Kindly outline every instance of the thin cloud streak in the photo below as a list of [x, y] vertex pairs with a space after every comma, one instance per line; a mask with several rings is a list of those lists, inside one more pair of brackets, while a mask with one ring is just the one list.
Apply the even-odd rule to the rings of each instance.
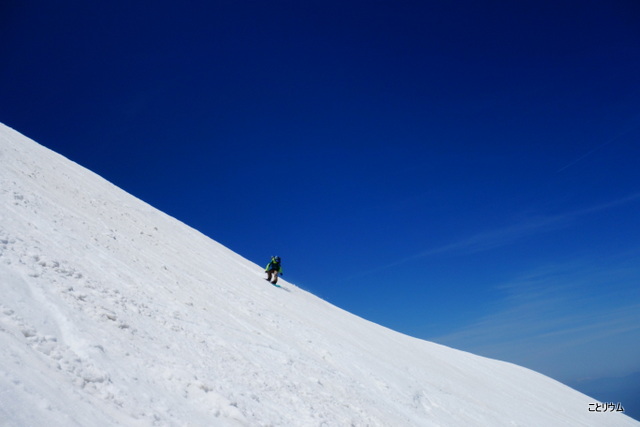
[[557, 170], [557, 173], [560, 173], [578, 163], [604, 147], [610, 144], [620, 137], [622, 135], [619, 135], [609, 140], [593, 149], [589, 151], [583, 155], [577, 158], [561, 168]]
[[638, 116], [630, 127], [622, 131], [617, 135], [611, 138], [600, 145], [580, 156], [566, 165], [559, 169], [558, 169], [556, 173], [560, 173], [578, 163], [604, 147], [612, 143], [625, 136], [631, 132], [639, 126], [638, 119], [640, 116]]
[[426, 257], [443, 254], [471, 254], [485, 251], [509, 245], [523, 238], [540, 233], [552, 231], [570, 224], [574, 220], [579, 217], [615, 208], [640, 200], [640, 192], [616, 200], [578, 210], [552, 216], [542, 217], [533, 217], [523, 222], [476, 234], [468, 238], [442, 246], [423, 251], [415, 254], [361, 273], [349, 276], [345, 281], [371, 274]]
[[622, 206], [640, 199], [640, 192], [620, 199], [586, 208], [552, 216], [533, 218], [525, 222], [477, 234], [467, 239], [417, 254], [407, 260], [448, 252], [461, 251], [469, 253], [474, 253], [507, 245], [525, 237], [542, 232], [550, 231], [558, 227], [569, 223], [579, 217], [611, 209]]
[[[626, 368], [637, 370], [637, 359], [640, 354], [640, 342], [636, 339], [640, 333], [640, 295], [636, 294], [621, 298], [619, 293], [626, 285], [609, 281], [608, 277], [616, 277], [626, 283], [637, 278], [637, 269], [630, 271], [615, 265], [595, 270], [588, 267], [589, 263], [567, 267], [550, 267], [512, 281], [500, 287], [506, 294], [499, 304], [491, 312], [465, 327], [453, 332], [430, 340], [489, 357], [498, 357], [551, 375], [555, 377], [577, 375], [587, 375], [590, 366], [612, 364], [603, 368], [613, 371]], [[585, 348], [595, 347], [599, 350], [584, 355]], [[558, 354], [563, 354], [564, 363], [558, 363]], [[581, 360], [581, 366], [575, 365], [575, 360]], [[615, 342], [617, 347], [609, 347]]]

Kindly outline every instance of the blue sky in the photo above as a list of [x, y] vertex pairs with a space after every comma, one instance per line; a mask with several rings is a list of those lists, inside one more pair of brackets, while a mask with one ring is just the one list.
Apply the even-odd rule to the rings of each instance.
[[[355, 314], [410, 335], [527, 366], [571, 384], [640, 373], [640, 175], [638, 171], [640, 122], [640, 6], [636, 1], [343, 1], [306, 2], [294, 1], [135, 2], [9, 1], [0, 5], [0, 121], [73, 160], [259, 264], [266, 264], [271, 255], [281, 255], [286, 279]], [[613, 391], [600, 399], [620, 400]]]

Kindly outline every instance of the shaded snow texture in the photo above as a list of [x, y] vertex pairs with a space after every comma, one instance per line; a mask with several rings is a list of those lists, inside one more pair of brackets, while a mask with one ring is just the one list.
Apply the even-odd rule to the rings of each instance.
[[588, 406], [595, 400], [534, 371], [406, 336], [365, 320], [336, 307], [282, 279], [277, 289], [264, 280], [263, 268], [125, 192], [86, 169], [0, 124], [0, 172], [2, 205], [0, 227], [0, 426], [433, 426], [640, 426], [622, 413], [591, 413]]

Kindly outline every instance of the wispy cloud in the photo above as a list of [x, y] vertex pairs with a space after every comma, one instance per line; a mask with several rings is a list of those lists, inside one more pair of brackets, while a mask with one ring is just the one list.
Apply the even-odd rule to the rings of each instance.
[[622, 198], [576, 210], [553, 215], [530, 215], [516, 223], [478, 233], [463, 239], [440, 246], [431, 248], [381, 266], [375, 269], [361, 274], [362, 275], [369, 274], [397, 266], [412, 261], [426, 257], [443, 254], [465, 254], [476, 253], [512, 244], [523, 238], [537, 234], [553, 231], [571, 224], [580, 217], [623, 206], [636, 201], [640, 200], [640, 193], [635, 193]]
[[555, 215], [529, 217], [518, 223], [480, 233], [463, 240], [417, 254], [415, 258], [447, 252], [462, 251], [469, 253], [478, 252], [507, 245], [527, 236], [550, 231], [570, 224], [579, 217], [623, 206], [640, 199], [640, 192], [619, 199], [588, 207]]
[[637, 116], [629, 126], [616, 135], [612, 137], [603, 143], [592, 149], [588, 151], [582, 155], [576, 158], [564, 166], [557, 170], [557, 173], [560, 173], [569, 168], [573, 166], [598, 151], [630, 133], [634, 130], [640, 126], [640, 116]]
[[605, 376], [638, 370], [637, 361], [640, 356], [640, 294], [637, 290], [637, 281], [640, 276], [640, 268], [616, 265], [591, 267], [586, 263], [577, 263], [570, 266], [551, 266], [520, 277], [497, 287], [504, 295], [492, 306], [491, 313], [456, 331], [433, 339], [438, 342], [475, 353], [508, 361], [523, 365], [563, 380], [593, 375]]
[[433, 248], [414, 255], [410, 259], [420, 258], [432, 255], [457, 252], [462, 253], [475, 253], [507, 245], [527, 236], [538, 233], [552, 230], [560, 225], [567, 218], [564, 216], [552, 216], [546, 217], [540, 216], [526, 219], [518, 223], [478, 233], [467, 238], [438, 247]]
[[575, 159], [564, 166], [557, 170], [557, 173], [560, 173], [578, 163], [584, 159], [590, 156], [604, 147], [612, 143], [622, 135], [612, 138], [591, 150], [580, 156]]
[[611, 201], [575, 210], [553, 215], [530, 215], [516, 223], [478, 233], [462, 239], [440, 246], [428, 249], [377, 267], [373, 269], [360, 272], [344, 278], [341, 280], [349, 280], [370, 275], [382, 271], [413, 261], [427, 257], [444, 254], [461, 255], [477, 253], [509, 245], [529, 236], [552, 231], [568, 226], [580, 217], [620, 207], [640, 200], [640, 192]]

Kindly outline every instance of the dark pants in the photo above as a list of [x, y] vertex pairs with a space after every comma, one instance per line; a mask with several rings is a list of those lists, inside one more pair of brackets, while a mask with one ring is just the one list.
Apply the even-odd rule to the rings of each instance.
[[[278, 271], [276, 270], [271, 270], [267, 271], [267, 280], [274, 284], [277, 283], [278, 277]], [[272, 278], [273, 276], [273, 280]]]

